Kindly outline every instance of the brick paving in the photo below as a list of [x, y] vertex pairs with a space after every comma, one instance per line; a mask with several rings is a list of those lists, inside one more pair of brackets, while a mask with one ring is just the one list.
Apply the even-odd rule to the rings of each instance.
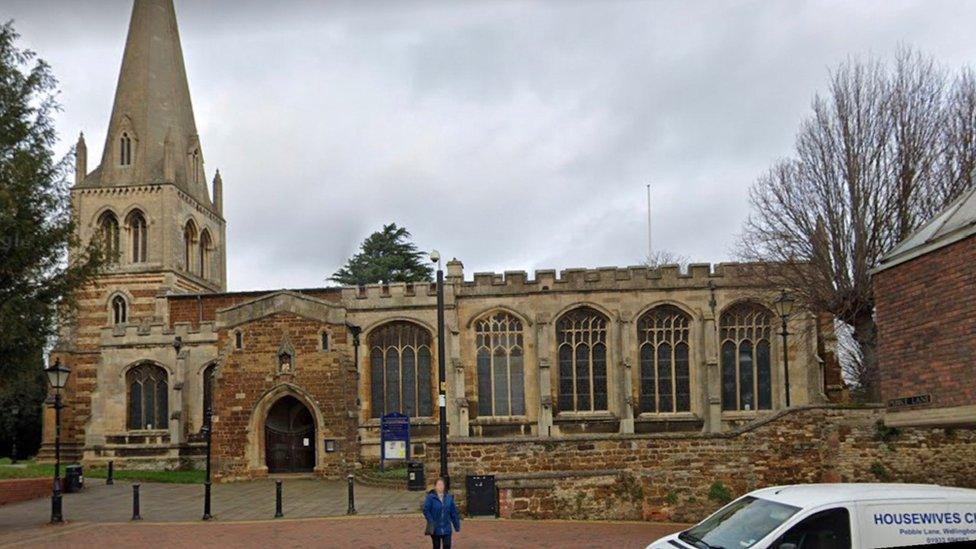
[[[428, 539], [422, 535], [423, 521], [419, 513], [413, 516], [369, 517], [306, 519], [285, 519], [231, 523], [220, 521], [209, 523], [121, 523], [117, 524], [71, 523], [61, 526], [44, 526], [21, 532], [17, 539], [4, 543], [0, 534], [0, 547], [233, 547], [237, 548], [302, 547], [410, 548], [430, 547]], [[617, 549], [642, 548], [659, 537], [677, 531], [682, 525], [629, 522], [534, 521], [470, 519], [463, 521], [461, 533], [455, 535], [454, 546], [461, 548], [557, 548], [610, 547]]]

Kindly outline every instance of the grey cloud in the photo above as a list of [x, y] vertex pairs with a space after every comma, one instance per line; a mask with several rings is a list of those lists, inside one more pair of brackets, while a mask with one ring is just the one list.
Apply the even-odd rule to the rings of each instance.
[[[747, 209], [746, 189], [774, 160], [789, 153], [797, 126], [831, 67], [849, 55], [888, 54], [900, 43], [912, 44], [956, 67], [975, 58], [976, 38], [969, 27], [976, 18], [976, 4], [949, 2], [774, 2], [714, 3], [611, 1], [491, 2], [341, 2], [176, 1], [191, 87], [209, 173], [219, 166], [224, 177], [231, 289], [319, 286], [369, 232], [392, 220], [409, 227], [420, 246], [463, 259], [468, 271], [635, 264], [645, 253], [644, 184], [654, 184], [654, 244], [701, 262], [728, 260]], [[7, 0], [0, 12], [16, 19], [25, 41], [51, 62], [62, 83], [64, 110], [57, 123], [67, 149], [80, 129], [89, 137], [89, 158], [99, 158], [129, 15], [126, 1]]]

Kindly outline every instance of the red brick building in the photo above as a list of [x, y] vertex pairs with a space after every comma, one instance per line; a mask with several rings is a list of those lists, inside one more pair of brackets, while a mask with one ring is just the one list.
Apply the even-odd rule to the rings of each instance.
[[881, 391], [888, 408], [886, 422], [890, 425], [976, 425], [976, 273], [976, 188], [970, 190], [885, 256], [874, 274], [878, 331], [878, 354], [881, 371]]

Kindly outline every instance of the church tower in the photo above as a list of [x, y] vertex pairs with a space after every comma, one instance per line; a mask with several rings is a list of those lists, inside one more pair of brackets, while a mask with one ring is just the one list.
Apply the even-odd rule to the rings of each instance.
[[87, 150], [83, 136], [79, 139], [75, 183], [72, 195], [83, 242], [100, 237], [113, 255], [113, 264], [106, 276], [128, 286], [127, 279], [138, 279], [142, 285], [150, 279], [169, 292], [212, 292], [226, 289], [225, 242], [225, 223], [222, 217], [222, 183], [219, 173], [214, 176], [212, 196], [208, 188], [203, 151], [195, 123], [175, 13], [172, 0], [135, 0], [119, 78], [100, 165], [87, 172]]
[[[73, 368], [67, 395], [71, 407], [65, 410], [62, 434], [69, 459], [91, 443], [92, 418], [101, 413], [94, 409], [105, 364], [104, 348], [109, 340], [114, 345], [128, 345], [128, 336], [169, 324], [165, 295], [193, 293], [202, 294], [226, 291], [226, 255], [225, 222], [222, 215], [222, 182], [219, 172], [214, 175], [212, 196], [208, 188], [203, 151], [194, 118], [173, 0], [135, 0], [101, 161], [91, 172], [88, 168], [88, 151], [83, 133], [76, 144], [75, 183], [70, 192], [81, 243], [99, 239], [110, 256], [110, 265], [84, 290], [79, 292], [74, 318], [63, 326], [51, 360], [57, 357]], [[50, 442], [52, 421], [45, 418], [45, 440]], [[49, 452], [47, 443], [41, 457]]]

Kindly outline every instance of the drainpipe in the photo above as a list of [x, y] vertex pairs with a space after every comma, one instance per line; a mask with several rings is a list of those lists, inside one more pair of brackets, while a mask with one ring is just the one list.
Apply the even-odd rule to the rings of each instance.
[[[359, 358], [360, 336], [362, 327], [349, 323], [345, 323], [353, 338], [354, 354], [354, 364], [355, 370], [354, 374], [355, 384], [355, 392], [356, 398], [355, 402], [356, 408], [356, 417], [357, 433], [360, 420], [361, 407], [360, 390]], [[357, 434], [357, 442], [360, 436]], [[353, 477], [350, 474], [350, 479]], [[352, 485], [350, 483], [350, 490]]]
[[354, 363], [356, 375], [356, 400], [357, 412], [361, 406], [359, 381], [360, 377], [359, 372], [359, 355], [361, 327], [347, 322], [346, 325], [352, 335], [354, 348]]

